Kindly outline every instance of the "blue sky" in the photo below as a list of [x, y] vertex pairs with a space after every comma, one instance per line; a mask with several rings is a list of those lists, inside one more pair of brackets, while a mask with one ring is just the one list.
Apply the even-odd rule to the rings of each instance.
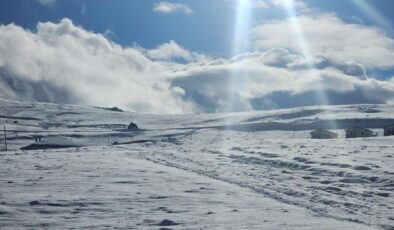
[[[58, 0], [51, 4], [42, 4], [38, 1], [30, 0], [1, 0], [0, 5], [0, 24], [14, 23], [30, 30], [34, 30], [38, 22], [52, 21], [57, 22], [64, 18], [69, 18], [76, 24], [88, 30], [100, 33], [113, 32], [108, 38], [123, 46], [129, 46], [136, 42], [145, 48], [152, 48], [170, 40], [174, 40], [193, 51], [206, 53], [217, 56], [231, 56], [232, 39], [234, 26], [235, 20], [235, 0], [198, 0], [170, 1], [174, 3], [187, 4], [194, 12], [188, 16], [181, 12], [176, 12], [172, 14], [163, 14], [152, 11], [154, 4], [160, 2], [155, 0], [99, 0]], [[324, 0], [310, 0], [305, 2], [323, 11], [334, 12], [347, 21], [353, 21], [356, 17], [362, 20], [363, 24], [380, 26], [374, 20], [349, 0], [328, 1]], [[394, 7], [393, 0], [367, 0], [379, 13], [391, 23], [394, 23], [394, 16], [391, 11]], [[256, 25], [259, 21], [287, 17], [283, 9], [255, 9], [254, 13]], [[392, 28], [385, 28], [390, 34]]]
[[[185, 1], [193, 10], [193, 14], [188, 15], [178, 12], [171, 14], [165, 14], [157, 13], [152, 10], [154, 5], [157, 1], [146, 0], [142, 1], [136, 0], [132, 1], [118, 0], [89, 1], [58, 1], [53, 5], [48, 6], [32, 0], [16, 1], [1, 1], [1, 7], [0, 22], [4, 24], [15, 23], [25, 28], [35, 29], [37, 22], [42, 21], [59, 21], [64, 17], [70, 18], [74, 23], [82, 26], [86, 29], [101, 33], [110, 30], [114, 33], [109, 38], [123, 46], [130, 46], [135, 42], [147, 48], [150, 48], [167, 41], [174, 40], [192, 50], [211, 53], [226, 54], [231, 42], [223, 43], [223, 37], [232, 36], [233, 13], [230, 4], [226, 4], [222, 1], [212, 1], [208, 0], [196, 1]], [[210, 42], [203, 41], [208, 39]]]
[[[367, 103], [394, 103], [394, 60], [392, 54], [394, 50], [394, 17], [390, 11], [394, 6], [391, 0], [214, 0], [165, 1], [151, 0], [4, 0], [0, 2], [1, 41], [0, 54], [1, 95], [26, 100], [35, 100], [62, 103], [117, 105], [141, 112], [165, 113], [239, 111], [288, 107], [313, 104]], [[109, 81], [112, 87], [128, 84], [119, 95], [102, 99], [96, 92], [113, 89], [109, 87], [87, 84], [94, 76], [100, 81]], [[86, 66], [90, 64], [105, 63], [100, 74]], [[77, 57], [85, 61], [85, 66], [71, 65]], [[159, 102], [164, 96], [170, 103], [166, 108]], [[17, 45], [17, 52], [10, 56], [11, 48]], [[65, 62], [54, 61], [52, 57], [58, 57]], [[24, 63], [32, 67], [19, 67]], [[312, 101], [310, 94], [317, 95]], [[80, 53], [72, 52], [78, 48]], [[139, 93], [130, 93], [131, 89]], [[150, 76], [149, 80], [141, 80]], [[112, 49], [102, 49], [108, 46]]]

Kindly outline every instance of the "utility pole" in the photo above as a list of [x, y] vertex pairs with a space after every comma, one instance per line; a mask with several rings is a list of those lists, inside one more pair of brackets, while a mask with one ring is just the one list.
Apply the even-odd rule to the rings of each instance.
[[4, 125], [4, 139], [5, 147], [5, 151], [7, 151], [7, 141], [6, 130], [5, 123]]
[[296, 131], [295, 126], [293, 126], [293, 134], [292, 139], [296, 138], [295, 137], [295, 129]]

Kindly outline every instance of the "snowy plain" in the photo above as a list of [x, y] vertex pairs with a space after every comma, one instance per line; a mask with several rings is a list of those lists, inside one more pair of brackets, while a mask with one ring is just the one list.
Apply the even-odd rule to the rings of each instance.
[[[5, 124], [7, 130], [8, 152], [0, 152], [0, 229], [79, 229], [83, 228], [104, 229], [341, 229], [394, 229], [394, 137], [383, 137], [383, 127], [394, 122], [394, 105], [361, 105], [319, 106], [241, 113], [166, 115], [139, 114], [96, 107], [20, 102], [0, 99], [0, 124]], [[353, 126], [369, 128], [378, 133], [378, 137], [350, 139], [344, 139], [344, 129]], [[71, 145], [64, 149], [20, 150], [33, 143], [36, 136], [41, 136], [47, 145], [54, 140]], [[308, 132], [317, 128], [327, 128], [339, 134], [339, 138], [330, 140], [311, 140]], [[140, 131], [130, 131], [126, 128], [131, 121], [139, 125]]]

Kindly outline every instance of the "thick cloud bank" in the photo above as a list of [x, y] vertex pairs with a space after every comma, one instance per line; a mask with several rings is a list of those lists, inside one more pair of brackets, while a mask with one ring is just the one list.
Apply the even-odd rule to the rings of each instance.
[[111, 106], [115, 105], [129, 108], [138, 112], [159, 113], [175, 113], [192, 111], [191, 103], [186, 103], [180, 98], [179, 91], [171, 87], [170, 82], [163, 76], [168, 75], [168, 70], [162, 65], [154, 62], [135, 49], [131, 48], [123, 48], [109, 41], [102, 35], [89, 32], [72, 24], [69, 19], [64, 19], [59, 23], [39, 23], [35, 33], [23, 29], [15, 25], [0, 26], [0, 47], [1, 93], [6, 96], [21, 97], [25, 99], [50, 101], [68, 103], [78, 102], [84, 104]]
[[[374, 28], [370, 28], [359, 25], [347, 26], [353, 34], [364, 33], [380, 47], [371, 48], [369, 44], [363, 53], [361, 47], [349, 43], [349, 52], [343, 53], [343, 49], [334, 38], [332, 44], [317, 38], [322, 44], [315, 43], [312, 56], [307, 61], [289, 41], [278, 42], [275, 33], [281, 34], [281, 25], [287, 28], [286, 22], [273, 21], [255, 28], [256, 38], [255, 44], [261, 49], [251, 53], [245, 53], [229, 59], [207, 57], [201, 54], [191, 52], [173, 41], [160, 45], [151, 51], [137, 46], [124, 48], [110, 41], [102, 35], [87, 31], [75, 25], [67, 18], [58, 23], [39, 23], [35, 32], [31, 32], [13, 24], [0, 26], [0, 96], [11, 97], [26, 100], [108, 106], [116, 106], [143, 113], [174, 113], [236, 111], [315, 104], [342, 103], [394, 103], [394, 79], [379, 80], [367, 77], [367, 68], [380, 68], [385, 69], [393, 66], [390, 52], [379, 53], [383, 47], [389, 51], [394, 51], [390, 44], [394, 41]], [[330, 26], [337, 26], [345, 30], [341, 21], [326, 16], [317, 20], [333, 20]], [[313, 23], [304, 17], [305, 23]], [[334, 52], [336, 46], [342, 52]], [[274, 32], [269, 33], [271, 26]]]
[[[340, 103], [389, 103], [394, 97], [394, 81], [381, 81], [367, 77], [365, 67], [360, 64], [338, 60], [328, 56], [319, 55], [313, 57], [312, 62], [315, 63], [312, 68], [300, 55], [294, 55], [283, 49], [273, 49], [268, 51], [251, 53], [238, 56], [230, 60], [212, 60], [212, 62], [189, 64], [171, 83], [185, 90], [185, 97], [204, 102], [199, 104], [205, 106], [202, 110], [211, 111], [226, 111], [230, 110], [237, 111], [270, 108], [299, 106], [300, 105]], [[317, 95], [311, 97], [312, 92]]]
[[299, 53], [305, 52], [305, 47], [313, 54], [321, 53], [327, 55], [344, 57], [349, 60], [356, 61], [370, 68], [394, 68], [394, 40], [386, 35], [385, 32], [377, 27], [370, 27], [363, 25], [346, 23], [334, 14], [315, 13], [310, 15], [302, 15], [298, 17], [287, 20], [283, 20], [271, 21], [258, 26], [254, 29], [255, 43], [256, 48], [284, 47]]

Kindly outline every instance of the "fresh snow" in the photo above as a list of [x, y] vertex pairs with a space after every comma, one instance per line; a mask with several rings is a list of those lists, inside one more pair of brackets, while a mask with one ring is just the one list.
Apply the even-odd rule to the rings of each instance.
[[[9, 151], [0, 153], [0, 229], [41, 228], [87, 228], [102, 229], [113, 228], [158, 229], [162, 228], [175, 229], [394, 229], [394, 223], [394, 159], [394, 137], [382, 137], [382, 127], [394, 122], [394, 105], [366, 105], [312, 106], [299, 108], [241, 113], [166, 115], [154, 115], [115, 111], [94, 107], [21, 102], [0, 100], [0, 124], [6, 124]], [[378, 133], [378, 137], [350, 139], [344, 139], [344, 129], [353, 126], [369, 128]], [[317, 128], [326, 128], [339, 134], [339, 138], [331, 140], [310, 140], [309, 132]], [[43, 150], [20, 150], [30, 144], [44, 145]], [[137, 124], [140, 130], [127, 131], [130, 122]], [[60, 143], [69, 148], [59, 149], [47, 148]], [[36, 144], [33, 140], [39, 135], [43, 139]], [[0, 149], [5, 147], [0, 142]]]

